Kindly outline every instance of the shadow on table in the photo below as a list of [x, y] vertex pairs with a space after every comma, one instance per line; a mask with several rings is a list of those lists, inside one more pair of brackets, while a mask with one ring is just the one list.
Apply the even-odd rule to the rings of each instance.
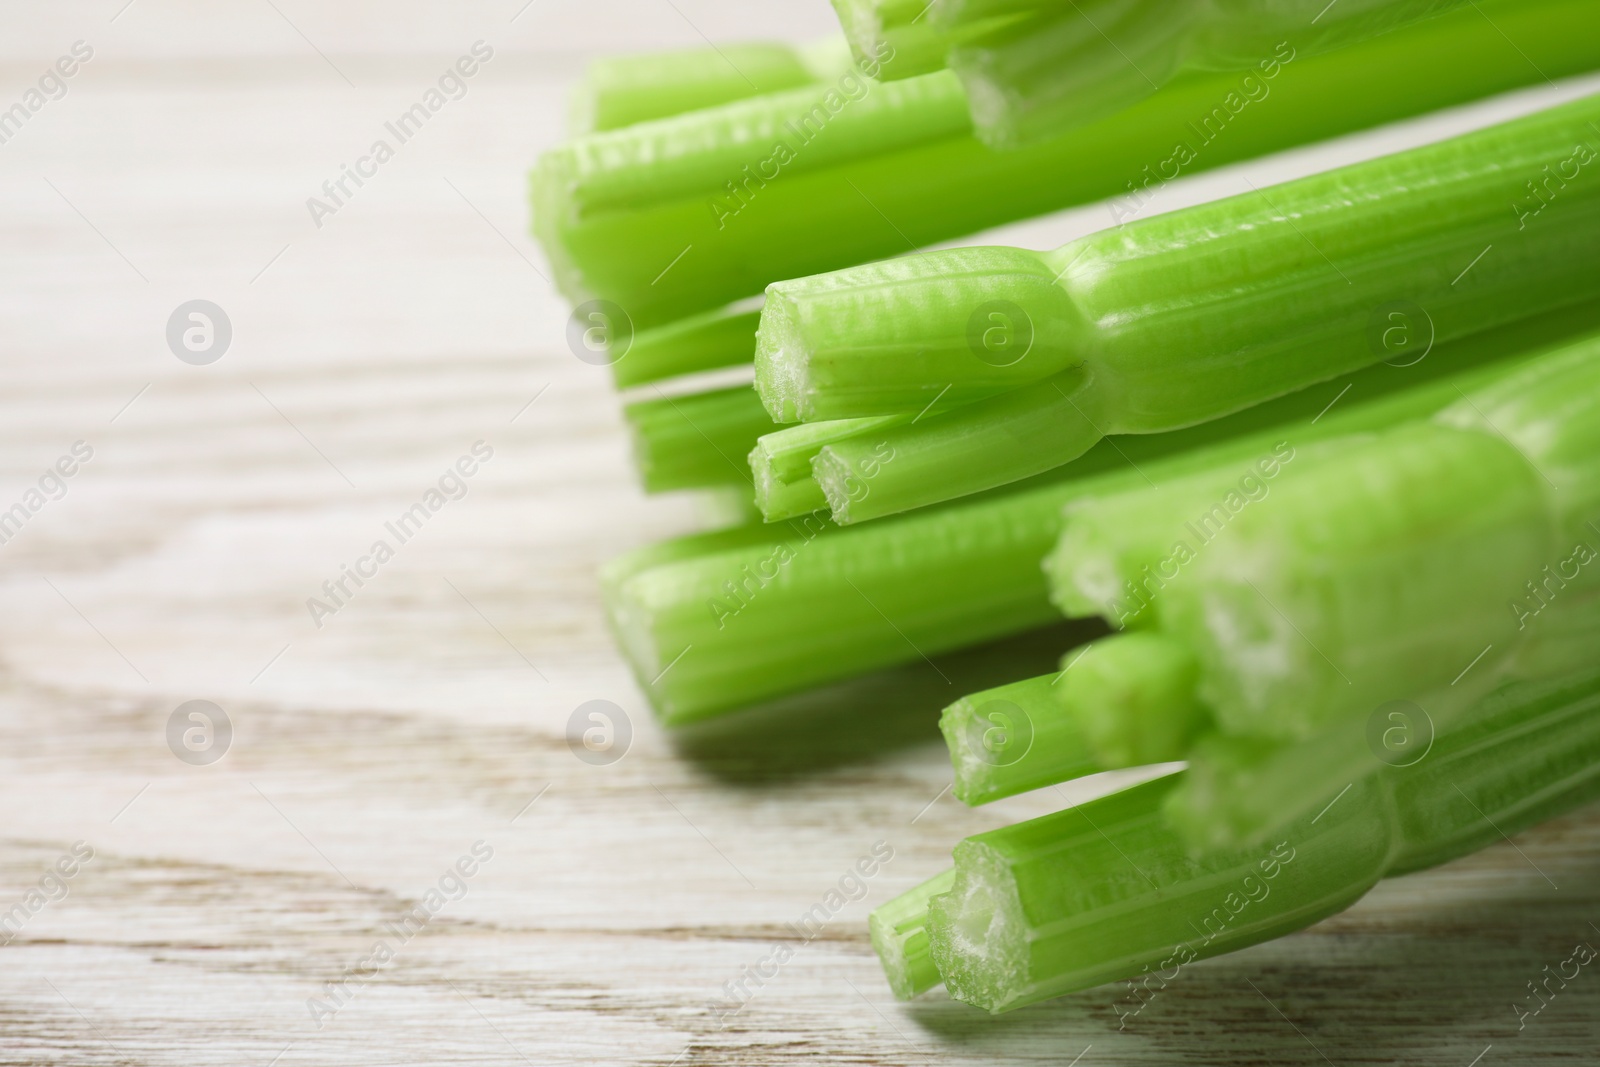
[[1575, 978], [1551, 980], [1547, 1007], [1521, 1020], [1517, 1011], [1539, 1007], [1528, 986], [1556, 973], [1581, 942], [1600, 947], [1600, 850], [1600, 809], [1591, 808], [1521, 835], [1521, 848], [1560, 886], [1559, 892], [1520, 859], [1509, 846], [1457, 862], [1449, 872], [1424, 872], [1383, 883], [1354, 909], [1301, 933], [1228, 956], [1198, 962], [1140, 1006], [1126, 985], [1110, 985], [993, 1017], [933, 992], [904, 1010], [934, 1044], [995, 1063], [1020, 1050], [1068, 1063], [1092, 1043], [1095, 1062], [1217, 1064], [1422, 1063], [1466, 1067], [1492, 1043], [1494, 1062], [1594, 1061], [1592, 1051], [1600, 1037], [1600, 960], [1581, 968]]
[[1021, 635], [862, 676], [674, 731], [676, 753], [725, 782], [751, 784], [766, 783], [838, 767], [876, 762], [888, 754], [918, 744], [939, 742], [938, 720], [941, 708], [969, 693], [1053, 671], [1066, 651], [1108, 631], [1100, 620], [1079, 620], [1053, 625]]

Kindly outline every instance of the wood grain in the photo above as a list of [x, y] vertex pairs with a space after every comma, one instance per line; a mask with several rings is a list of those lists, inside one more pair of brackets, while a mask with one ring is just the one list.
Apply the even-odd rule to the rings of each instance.
[[[3, 53], [7, 104], [73, 38], [98, 33], [95, 62], [0, 151], [0, 510], [81, 439], [94, 457], [0, 551], [0, 914], [22, 900], [77, 840], [94, 855], [0, 952], [0, 1064], [529, 1064], [1470, 1063], [1591, 1061], [1600, 1024], [1600, 976], [1584, 972], [1519, 1033], [1513, 1004], [1578, 941], [1600, 939], [1596, 812], [1576, 814], [1447, 868], [1385, 884], [1350, 912], [1281, 942], [1196, 966], [1119, 1031], [1114, 987], [991, 1020], [936, 993], [907, 1006], [891, 1000], [865, 938], [866, 911], [941, 867], [960, 836], [1061, 806], [1096, 783], [967, 811], [951, 801], [935, 713], [957, 688], [1044, 667], [1073, 636], [1067, 628], [943, 661], [950, 687], [921, 663], [677, 738], [659, 731], [605, 635], [592, 572], [609, 555], [705, 521], [701, 502], [639, 495], [606, 375], [564, 351], [564, 314], [524, 228], [523, 173], [539, 147], [558, 138], [563, 82], [578, 65], [552, 27], [584, 25], [578, 4], [508, 22], [519, 4], [482, 5], [363, 38], [374, 4], [341, 17], [286, 3], [305, 39], [264, 8], [233, 23], [208, 7], [145, 0], [110, 23], [116, 4], [23, 14]], [[475, 38], [504, 30], [500, 52], [474, 84], [319, 230], [304, 203]], [[478, 440], [494, 458], [320, 629], [305, 605]], [[180, 364], [163, 338], [171, 310], [193, 297], [216, 301], [233, 321], [232, 348], [209, 367]], [[620, 763], [590, 767], [563, 740], [568, 715], [589, 699], [613, 700], [630, 716], [634, 741]], [[226, 757], [207, 767], [181, 763], [165, 742], [169, 715], [193, 698], [220, 704], [236, 731]], [[878, 840], [895, 856], [816, 939], [801, 944], [788, 927]], [[480, 840], [494, 853], [415, 937], [400, 942], [391, 929]], [[737, 1015], [718, 1020], [725, 987], [782, 940], [797, 952]], [[318, 1029], [309, 1006], [386, 939], [394, 958], [345, 986], [349, 1000]], [[622, 43], [699, 39], [662, 8]], [[763, 25], [704, 3], [685, 10], [720, 33]], [[815, 6], [768, 20], [773, 33], [826, 24]], [[326, 34], [328, 61], [305, 47]]]

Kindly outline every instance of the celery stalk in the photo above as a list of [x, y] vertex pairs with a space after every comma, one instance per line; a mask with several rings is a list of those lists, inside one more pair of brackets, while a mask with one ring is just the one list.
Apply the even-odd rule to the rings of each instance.
[[882, 63], [882, 78], [889, 80], [929, 73], [943, 68], [951, 41], [927, 16], [930, 3], [926, 0], [833, 0], [833, 6], [857, 60], [877, 59]]
[[1355, 797], [1343, 817], [1292, 829], [1275, 848], [1213, 853], [1196, 860], [1161, 820], [1161, 804], [1176, 782], [1170, 775], [1059, 813], [965, 839], [954, 850], [956, 878], [951, 892], [933, 899], [926, 922], [934, 961], [952, 997], [996, 1013], [1153, 969], [1162, 970], [1287, 934], [1349, 906], [1380, 878], [1390, 845], [1384, 822]]
[[869, 935], [893, 992], [898, 999], [907, 1000], [940, 984], [941, 979], [931, 959], [925, 925], [930, 898], [949, 891], [954, 881], [954, 870], [947, 870], [876, 908], [869, 915]]
[[1045, 380], [947, 413], [915, 421], [904, 415], [878, 432], [857, 436], [822, 447], [813, 462], [812, 476], [823, 492], [836, 522], [856, 523], [975, 493], [1051, 470], [1084, 454], [1103, 438], [1099, 427], [1078, 403], [1085, 382], [1081, 372], [1070, 370]]
[[569, 128], [574, 135], [618, 128], [826, 80], [843, 72], [848, 65], [848, 47], [842, 40], [830, 39], [800, 48], [781, 43], [729, 43], [718, 46], [639, 55], [604, 57], [590, 63], [569, 102]]
[[1372, 367], [1341, 383], [1288, 396], [1212, 423], [1177, 432], [1104, 442], [1063, 473], [1009, 490], [840, 531], [815, 517], [711, 538], [689, 538], [625, 555], [601, 573], [609, 619], [632, 668], [661, 716], [671, 724], [688, 721], [859, 673], [1027, 630], [1057, 618], [1038, 562], [1060, 535], [1063, 506], [1074, 499], [1174, 479], [1234, 462], [1246, 467], [1284, 438], [1284, 427], [1294, 425], [1297, 442], [1380, 428], [1403, 419], [1430, 415], [1460, 396], [1458, 391], [1499, 373], [1495, 359], [1573, 333], [1594, 319], [1586, 307], [1444, 347], [1416, 367]]
[[[804, 424], [776, 429], [759, 438], [748, 457], [755, 488], [755, 501], [766, 520], [770, 522], [814, 512], [828, 506], [823, 487], [812, 476], [813, 463], [817, 455], [828, 446], [841, 447], [847, 442], [875, 436], [875, 432], [911, 420], [906, 416], [884, 417]], [[759, 405], [759, 399], [752, 390], [748, 390], [750, 403]]]
[[[968, 90], [979, 135], [990, 146], [1009, 147], [1050, 136], [1123, 110], [1189, 71], [1236, 71], [1237, 98], [1244, 99], [1262, 91], [1279, 69], [1304, 57], [1341, 48], [1464, 5], [1467, 0], [1396, 0], [1328, 5], [1325, 0], [1245, 0], [1219, 4], [1198, 0], [1143, 0], [1075, 0], [1074, 4], [980, 0], [935, 0], [930, 22], [953, 41], [946, 59]], [[1008, 12], [1011, 20], [993, 25], [999, 14]]]
[[954, 772], [953, 794], [964, 803], [972, 806], [1109, 769], [1096, 758], [1078, 722], [1058, 707], [1056, 687], [1062, 675], [1051, 674], [997, 687], [964, 697], [943, 709], [939, 725], [949, 750]]
[[1427, 758], [1414, 766], [1374, 771], [1270, 838], [1272, 846], [1212, 851], [1196, 858], [1162, 819], [1162, 809], [1180, 805], [1184, 787], [1179, 777], [1157, 780], [1066, 811], [970, 838], [955, 848], [955, 884], [947, 894], [932, 898], [926, 923], [934, 961], [952, 996], [996, 1013], [1119, 978], [1153, 972], [1164, 983], [1192, 961], [1284, 935], [1350, 905], [1380, 878], [1442, 863], [1600, 796], [1600, 679], [1592, 669], [1559, 685], [1525, 685], [1508, 689], [1478, 717], [1439, 738]]
[[651, 493], [724, 484], [749, 486], [750, 473], [743, 459], [763, 434], [775, 428], [748, 385], [693, 394], [660, 397], [626, 404], [622, 410], [632, 438], [635, 463], [646, 491]]
[[[1518, 175], [1542, 173], [1540, 160], [1567, 156], [1573, 168], [1600, 158], [1600, 96], [1463, 137], [1087, 237], [1049, 254], [998, 248], [960, 248], [771, 285], [757, 342], [757, 389], [777, 422], [917, 413], [935, 399], [956, 409], [821, 450], [813, 472], [839, 523], [860, 522], [1021, 479], [1074, 460], [1105, 434], [1154, 432], [1206, 420], [1318, 379], [1385, 358], [1385, 311], [1435, 343], [1589, 298], [1600, 285], [1600, 180], [1563, 182], [1549, 213], [1517, 214]], [[1397, 292], [1427, 303], [1394, 305]]]
[[1078, 726], [1100, 766], [1109, 769], [1183, 760], [1191, 743], [1208, 722], [1209, 715], [1195, 695], [1200, 665], [1186, 645], [1157, 633], [1132, 632], [1099, 639], [1066, 657], [1056, 694], [1060, 710]]
[[[1041, 419], [1070, 399], [1072, 432], [1046, 446], [1055, 464], [1072, 460], [1103, 433], [1147, 433], [1192, 425], [1385, 358], [1388, 352], [1372, 338], [1375, 313], [1399, 299], [1420, 303], [1436, 340], [1453, 339], [1589, 298], [1600, 282], [1600, 176], [1583, 170], [1600, 159], [1600, 95], [1442, 142], [1094, 234], [1047, 254], [1004, 248], [962, 248], [881, 262], [770, 285], [756, 342], [757, 388], [776, 422], [917, 413], [936, 397], [957, 405], [1066, 374], [1059, 396], [1027, 410]], [[888, 471], [888, 479], [920, 481], [945, 459], [937, 428], [958, 425], [969, 449], [1003, 460], [1008, 444], [1003, 427], [959, 410], [898, 432], [912, 461]], [[1555, 166], [1548, 202], [1527, 190]], [[925, 468], [913, 461], [921, 449], [933, 455]]]
[[[1052, 574], [1094, 582], [1076, 593], [1087, 600], [1105, 593], [1109, 573], [1148, 602], [1156, 628], [1193, 650], [1202, 666], [1196, 691], [1225, 733], [1300, 741], [1342, 719], [1366, 714], [1386, 702], [1468, 690], [1531, 669], [1518, 658], [1528, 656], [1541, 674], [1561, 669], [1565, 658], [1584, 655], [1586, 642], [1563, 640], [1563, 631], [1592, 635], [1600, 625], [1600, 571], [1589, 570], [1600, 507], [1600, 340], [1590, 338], [1520, 364], [1489, 384], [1464, 390], [1436, 416], [1365, 437], [1330, 441], [1288, 468], [1255, 500], [1221, 498], [1216, 535], [1200, 539], [1191, 521], [1154, 569], [1138, 565], [1158, 541], [1149, 531], [1174, 528], [1196, 496], [1183, 490], [1168, 502], [1159, 490], [1137, 491], [1131, 501], [1082, 504], [1051, 566]], [[1105, 510], [1088, 535], [1072, 535], [1081, 515]], [[1462, 698], [1440, 695], [1431, 714], [1445, 718]], [[1541, 627], [1534, 608], [1555, 604]], [[1544, 578], [1559, 560], [1567, 573]], [[1113, 527], [1130, 531], [1121, 545]], [[1147, 507], [1145, 522], [1129, 521]], [[1097, 542], [1111, 550], [1093, 556]]]
[[[531, 181], [533, 222], [562, 290], [576, 303], [602, 297], [620, 305], [639, 329], [756, 295], [769, 283], [865, 262], [1030, 216], [1111, 196], [1141, 201], [1171, 178], [1540, 82], [1600, 67], [1600, 49], [1588, 0], [1546, 0], [1490, 5], [1492, 25], [1474, 11], [1454, 14], [1328, 55], [1296, 60], [1270, 82], [1271, 97], [1230, 118], [1224, 130], [1197, 124], [1237, 89], [1233, 74], [1183, 79], [1122, 114], [1043, 144], [1009, 153], [990, 152], [972, 136], [965, 94], [949, 72], [869, 87], [836, 97], [837, 115], [827, 109], [827, 88], [793, 90], [578, 139], [543, 156]], [[812, 116], [804, 137], [792, 132]], [[774, 147], [782, 140], [793, 165]]]
[[614, 381], [619, 389], [698, 372], [722, 368], [750, 362], [760, 312], [731, 309], [717, 309], [633, 333], [626, 347], [611, 364]]
[[953, 795], [973, 806], [1106, 770], [1177, 761], [1186, 758], [1195, 737], [1206, 724], [1206, 714], [1193, 697], [1196, 666], [1186, 648], [1156, 634], [1125, 634], [1096, 640], [1064, 657], [1061, 671], [968, 695], [945, 708], [939, 720], [954, 770]]

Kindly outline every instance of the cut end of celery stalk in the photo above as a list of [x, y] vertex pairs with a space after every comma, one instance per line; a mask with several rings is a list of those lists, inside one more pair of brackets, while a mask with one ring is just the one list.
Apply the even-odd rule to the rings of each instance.
[[811, 466], [840, 526], [889, 516], [1017, 482], [1078, 460], [1103, 439], [1085, 408], [1093, 409], [1097, 399], [1081, 366], [1030, 385], [966, 405], [921, 422], [918, 414], [907, 425], [891, 427], [881, 434], [858, 434], [823, 448]]
[[531, 211], [531, 229], [543, 252], [553, 275], [552, 281], [559, 293], [575, 305], [595, 297], [584, 283], [583, 272], [566, 243], [563, 224], [570, 214], [570, 193], [576, 182], [576, 166], [570, 146], [560, 146], [544, 153], [528, 176], [528, 194]]
[[807, 355], [797, 307], [791, 299], [769, 290], [760, 318], [755, 351], [756, 388], [770, 416], [778, 424], [792, 424], [801, 421], [801, 401], [809, 389]]
[[934, 897], [949, 891], [955, 880], [954, 869], [944, 872], [880, 906], [870, 914], [868, 922], [871, 943], [880, 960], [890, 987], [897, 999], [908, 1000], [939, 985], [942, 979], [932, 960], [926, 928], [929, 901]]
[[765, 522], [776, 522], [824, 509], [827, 503], [819, 486], [808, 476], [789, 481], [785, 481], [771, 451], [763, 447], [764, 437], [751, 452], [748, 458], [754, 489], [754, 501]]
[[858, 58], [874, 54], [884, 28], [884, 20], [880, 12], [879, 0], [832, 0], [832, 5], [854, 55]]
[[941, 713], [939, 725], [949, 751], [954, 777], [952, 792], [957, 799], [970, 806], [976, 806], [1006, 794], [999, 792], [995, 781], [998, 769], [992, 756], [985, 750], [982, 739], [984, 730], [978, 716], [977, 705], [983, 703], [984, 694], [973, 694], [945, 707]]
[[1061, 538], [1042, 564], [1049, 581], [1051, 601], [1068, 618], [1078, 618], [1104, 615], [1120, 628], [1133, 618], [1111, 609], [1123, 596], [1125, 589], [1114, 547], [1096, 519], [1093, 498], [1068, 505]]
[[931, 900], [927, 922], [932, 960], [952, 997], [994, 1013], [1004, 1012], [1027, 993], [1031, 983], [1028, 968], [1027, 938], [1029, 926], [1010, 864], [992, 847], [969, 838], [956, 846], [954, 881], [949, 891]]
[[813, 421], [899, 414], [917, 416], [941, 404], [944, 411], [997, 396], [1085, 364], [1088, 325], [1059, 280], [1053, 254], [998, 246], [956, 248], [917, 254], [774, 283], [768, 286], [756, 344], [756, 387], [776, 422]]
[[852, 486], [859, 480], [854, 478], [847, 462], [832, 449], [825, 447], [818, 452], [812, 463], [813, 480], [822, 494], [835, 522], [841, 525], [848, 525], [854, 521], [851, 515]]
[[854, 419], [833, 420], [790, 426], [762, 436], [748, 458], [755, 489], [756, 504], [769, 523], [828, 508], [824, 491], [813, 476], [813, 463], [820, 450], [829, 444], [849, 439], [871, 431], [897, 425], [906, 420], [901, 415]]
[[1077, 724], [1060, 708], [1056, 695], [1060, 674], [1048, 674], [970, 694], [943, 709], [939, 725], [950, 753], [954, 775], [952, 791], [961, 802], [974, 806], [1106, 770], [1095, 757]]
[[967, 695], [942, 709], [939, 726], [949, 750], [954, 774], [952, 793], [966, 805], [975, 806], [1028, 789], [1015, 784], [1016, 768], [1032, 751], [1035, 732], [1034, 717], [1028, 713], [1028, 705], [1048, 705], [1053, 696], [1049, 689], [1050, 675]]

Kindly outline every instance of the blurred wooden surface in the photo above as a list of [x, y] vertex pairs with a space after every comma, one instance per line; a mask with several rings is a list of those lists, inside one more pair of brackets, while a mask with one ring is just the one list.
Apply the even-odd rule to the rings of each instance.
[[[869, 908], [936, 871], [962, 835], [1058, 807], [1074, 792], [1048, 791], [973, 813], [952, 802], [935, 713], [952, 691], [921, 664], [684, 742], [658, 730], [604, 634], [592, 571], [611, 554], [699, 523], [692, 500], [646, 500], [635, 489], [607, 375], [564, 350], [564, 317], [526, 230], [522, 175], [540, 147], [557, 139], [570, 51], [753, 33], [822, 33], [826, 6], [750, 17], [731, 6], [543, 3], [322, 10], [308, 3], [247, 4], [225, 16], [197, 3], [6, 4], [0, 107], [8, 106], [80, 37], [97, 55], [0, 150], [0, 511], [81, 439], [94, 456], [0, 551], [0, 915], [20, 903], [77, 840], [95, 854], [0, 950], [0, 1064], [936, 1064], [1547, 1063], [1591, 1060], [1600, 1027], [1600, 976], [1585, 971], [1520, 1032], [1514, 1005], [1580, 941], [1600, 942], [1600, 812], [1571, 817], [1442, 870], [1385, 884], [1350, 912], [1281, 942], [1197, 966], [1120, 1031], [1112, 987], [991, 1020], [938, 994], [900, 1006], [882, 983], [864, 931]], [[498, 50], [471, 86], [318, 230], [304, 203], [479, 37]], [[320, 630], [304, 605], [480, 439], [494, 458]], [[880, 839], [895, 858], [724, 1027], [714, 1010], [724, 991]], [[494, 856], [319, 1029], [310, 1006], [481, 840]], [[172, 309], [195, 297], [215, 301], [233, 322], [232, 347], [209, 367], [179, 363], [163, 336]], [[632, 718], [632, 749], [611, 766], [581, 763], [563, 740], [569, 714], [590, 699], [612, 700]], [[197, 698], [225, 708], [235, 735], [220, 762], [193, 767], [169, 751], [165, 728], [177, 705]], [[1061, 633], [941, 664], [959, 685], [1046, 665], [1068, 637]]]

